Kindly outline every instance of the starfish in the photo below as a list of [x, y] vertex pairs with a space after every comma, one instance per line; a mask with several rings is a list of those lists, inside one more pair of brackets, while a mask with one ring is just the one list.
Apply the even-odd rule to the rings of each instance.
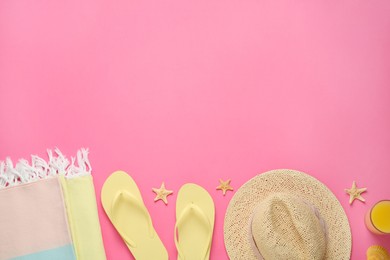
[[165, 185], [163, 181], [159, 189], [155, 188], [152, 188], [153, 192], [156, 193], [156, 196], [154, 200], [155, 202], [159, 200], [162, 200], [166, 205], [168, 204], [167, 197], [167, 196], [172, 194], [173, 192], [173, 191], [165, 189]]
[[229, 190], [233, 191], [233, 189], [230, 185], [231, 180], [230, 179], [226, 181], [224, 181], [221, 179], [219, 180], [220, 184], [216, 189], [218, 190], [222, 190], [224, 197], [226, 193]]
[[361, 193], [365, 192], [368, 189], [366, 188], [357, 188], [356, 183], [357, 182], [353, 181], [352, 186], [350, 189], [345, 189], [346, 193], [348, 193], [350, 195], [349, 204], [353, 204], [351, 203], [356, 199], [361, 200], [359, 201], [365, 202], [365, 200], [361, 195]]

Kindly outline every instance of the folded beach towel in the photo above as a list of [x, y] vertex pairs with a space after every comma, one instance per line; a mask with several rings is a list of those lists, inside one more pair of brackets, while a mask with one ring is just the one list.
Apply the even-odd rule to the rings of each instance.
[[104, 260], [106, 259], [102, 239], [99, 221], [97, 214], [97, 208], [94, 188], [91, 175], [84, 176], [73, 178], [67, 178], [61, 177], [61, 178], [65, 199], [67, 206], [67, 212], [72, 236], [77, 259], [83, 259]]
[[48, 149], [49, 161], [47, 162], [38, 156], [32, 156], [31, 166], [26, 160], [20, 160], [14, 168], [11, 160], [7, 158], [6, 162], [0, 162], [0, 206], [3, 210], [0, 219], [0, 259], [43, 260], [55, 259], [64, 260], [87, 260], [91, 259], [106, 260], [97, 212], [95, 193], [91, 173], [91, 167], [87, 157], [88, 152], [85, 148], [77, 152], [77, 158], [72, 158], [71, 163], [57, 148], [54, 153]]

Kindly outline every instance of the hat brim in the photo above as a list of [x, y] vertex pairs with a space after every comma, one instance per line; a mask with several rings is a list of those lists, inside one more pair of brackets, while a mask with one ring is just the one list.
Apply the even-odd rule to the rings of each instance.
[[286, 192], [297, 196], [311, 203], [319, 211], [321, 216], [326, 221], [328, 237], [326, 255], [325, 259], [350, 259], [351, 249], [351, 232], [348, 220], [344, 210], [334, 194], [322, 183], [313, 177], [299, 171], [282, 169], [283, 170], [274, 170], [258, 175], [247, 182], [237, 190], [230, 202], [226, 212], [224, 224], [224, 239], [227, 252], [230, 258], [234, 260], [238, 259], [253, 260], [258, 259], [253, 252], [249, 240], [250, 221], [253, 211], [257, 205], [269, 195], [276, 192]]

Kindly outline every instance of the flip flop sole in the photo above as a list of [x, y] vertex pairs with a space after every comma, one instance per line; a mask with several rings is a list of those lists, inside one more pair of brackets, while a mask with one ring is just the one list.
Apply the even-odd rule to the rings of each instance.
[[[196, 214], [187, 214], [184, 221], [177, 230], [179, 243], [186, 260], [197, 260], [202, 259], [205, 247], [207, 246], [208, 232], [213, 232], [214, 227], [215, 209], [213, 200], [208, 192], [203, 188], [195, 184], [189, 183], [182, 186], [178, 193], [176, 205], [176, 219], [178, 220], [188, 205], [194, 204], [202, 211], [209, 221], [210, 226], [206, 223]], [[206, 254], [208, 260], [210, 253], [210, 247]], [[211, 231], [207, 230], [211, 227]], [[181, 259], [178, 254], [178, 259]]]
[[[150, 227], [148, 223], [148, 216], [145, 215], [145, 211], [149, 214], [145, 206], [140, 192], [134, 180], [126, 173], [122, 171], [117, 171], [110, 175], [105, 182], [102, 188], [101, 195], [102, 204], [105, 211], [111, 222], [120, 234], [124, 234], [134, 242], [135, 246], [132, 246], [125, 242], [135, 259], [140, 260], [160, 259], [163, 260], [168, 259], [168, 254], [162, 242], [152, 226], [150, 231]], [[121, 192], [132, 195], [132, 197], [140, 202], [136, 204], [124, 199], [119, 199], [115, 204], [115, 212], [113, 212], [113, 203]], [[143, 209], [139, 207], [145, 207]]]

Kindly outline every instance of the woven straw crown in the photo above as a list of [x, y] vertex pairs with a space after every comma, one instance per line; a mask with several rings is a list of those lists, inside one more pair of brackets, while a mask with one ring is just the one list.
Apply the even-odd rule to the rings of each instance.
[[326, 251], [326, 227], [322, 225], [320, 217], [316, 215], [315, 209], [297, 197], [284, 193], [278, 193], [268, 196], [265, 200], [259, 203], [254, 212], [251, 227], [251, 233], [255, 242], [253, 250], [258, 250], [263, 259], [294, 259], [298, 260], [303, 259], [323, 259]]
[[276, 259], [280, 260], [287, 259], [306, 259], [345, 260], [350, 259], [351, 245], [351, 234], [348, 220], [344, 211], [338, 200], [326, 186], [316, 179], [304, 173], [292, 170], [274, 170], [256, 176], [243, 185], [235, 194], [230, 202], [225, 216], [224, 231], [225, 246], [231, 260], [249, 260], [262, 259], [271, 260]]

